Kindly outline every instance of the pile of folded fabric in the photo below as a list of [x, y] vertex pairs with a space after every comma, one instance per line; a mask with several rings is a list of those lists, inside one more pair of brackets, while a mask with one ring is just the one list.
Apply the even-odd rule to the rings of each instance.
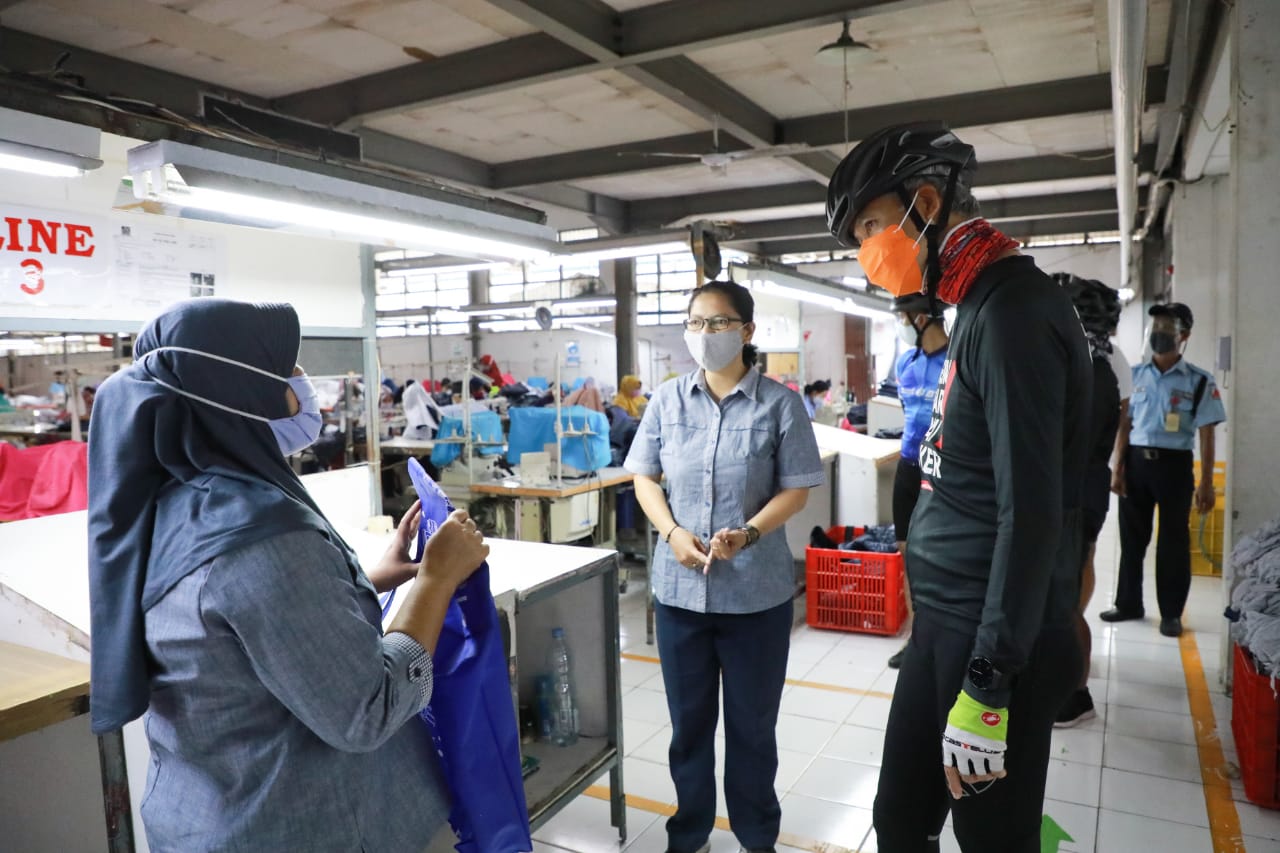
[[1232, 639], [1252, 653], [1260, 673], [1280, 678], [1280, 517], [1237, 542], [1231, 558], [1238, 583], [1232, 593], [1232, 602], [1225, 615], [1232, 621], [1230, 632]]
[[821, 527], [815, 527], [811, 533], [811, 546], [817, 548], [876, 553], [898, 553], [895, 526], [890, 524], [864, 528], [848, 527], [834, 529], [838, 534], [843, 529], [843, 541], [837, 542]]

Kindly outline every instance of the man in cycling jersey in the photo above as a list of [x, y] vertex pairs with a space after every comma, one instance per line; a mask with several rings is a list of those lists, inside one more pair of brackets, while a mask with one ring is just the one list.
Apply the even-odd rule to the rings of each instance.
[[890, 712], [874, 816], [879, 849], [885, 853], [937, 852], [948, 809], [963, 851], [1040, 851], [1040, 823], [1054, 717], [1078, 681], [1082, 662], [1073, 627], [1082, 555], [1080, 513], [1092, 385], [1089, 348], [1069, 297], [1006, 237], [980, 216], [970, 189], [976, 168], [974, 151], [938, 122], [889, 127], [865, 139], [840, 163], [829, 184], [827, 214], [831, 233], [844, 245], [856, 248], [867, 279], [899, 297], [918, 291], [959, 308], [931, 424], [920, 449], [922, 494], [912, 522], [906, 557], [916, 616]]

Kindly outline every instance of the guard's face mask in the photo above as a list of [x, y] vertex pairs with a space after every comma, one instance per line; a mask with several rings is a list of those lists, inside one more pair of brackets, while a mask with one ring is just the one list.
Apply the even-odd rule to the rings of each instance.
[[164, 346], [148, 351], [143, 358], [166, 350], [198, 355], [255, 372], [275, 380], [292, 389], [299, 402], [299, 413], [287, 417], [273, 419], [231, 407], [175, 386], [154, 377], [154, 381], [176, 393], [228, 412], [266, 423], [271, 429], [281, 451], [285, 456], [293, 455], [308, 447], [316, 441], [322, 428], [322, 419], [317, 393], [309, 378], [305, 374], [285, 378], [251, 365], [211, 353], [184, 347]]
[[1181, 328], [1175, 323], [1170, 323], [1166, 322], [1154, 323], [1149, 329], [1148, 342], [1152, 352], [1157, 355], [1164, 355], [1174, 352], [1179, 348], [1181, 341]]

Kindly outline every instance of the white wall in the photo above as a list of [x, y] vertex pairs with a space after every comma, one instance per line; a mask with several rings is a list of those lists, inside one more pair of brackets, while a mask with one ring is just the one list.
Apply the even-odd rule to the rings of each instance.
[[813, 306], [803, 306], [801, 323], [802, 335], [808, 335], [808, 339], [804, 341], [804, 385], [819, 380], [830, 380], [833, 385], [833, 398], [845, 381], [845, 315], [831, 310]]
[[[113, 210], [122, 177], [126, 176], [126, 152], [141, 142], [103, 133], [101, 158], [105, 165], [78, 178], [60, 179], [6, 172], [0, 187], [0, 203], [72, 212], [103, 218], [112, 225], [132, 224], [215, 237], [223, 251], [214, 295], [253, 301], [288, 301], [295, 305], [304, 327], [360, 328], [363, 323], [358, 243], [281, 234], [264, 230]], [[51, 317], [88, 320], [117, 319], [116, 327], [145, 322], [156, 310], [114, 305], [52, 307], [6, 303], [2, 311], [4, 319], [22, 317]]]

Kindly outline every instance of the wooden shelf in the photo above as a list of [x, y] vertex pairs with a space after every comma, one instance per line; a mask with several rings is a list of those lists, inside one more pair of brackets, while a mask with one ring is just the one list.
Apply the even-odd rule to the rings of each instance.
[[0, 741], [12, 739], [87, 712], [89, 691], [89, 665], [22, 646], [0, 642]]

